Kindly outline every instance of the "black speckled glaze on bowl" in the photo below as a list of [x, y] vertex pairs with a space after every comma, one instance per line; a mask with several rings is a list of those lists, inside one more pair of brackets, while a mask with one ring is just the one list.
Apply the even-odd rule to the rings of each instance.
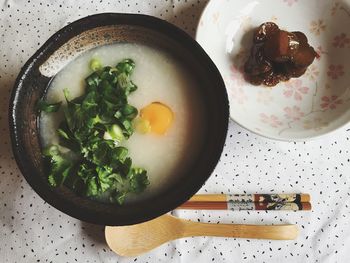
[[[229, 110], [228, 100], [223, 80], [214, 64], [200, 46], [186, 33], [174, 26], [162, 20], [144, 15], [105, 13], [87, 17], [72, 23], [56, 33], [29, 59], [20, 72], [12, 92], [10, 104], [10, 130], [13, 150], [16, 161], [23, 175], [34, 190], [48, 203], [63, 212], [80, 220], [103, 225], [126, 225], [138, 223], [152, 219], [174, 209], [188, 199], [198, 191], [211, 174], [219, 159], [224, 145], [228, 126]], [[53, 188], [49, 187], [41, 154], [38, 126], [38, 115], [34, 108], [38, 99], [44, 95], [49, 83], [58, 71], [81, 53], [94, 47], [118, 42], [141, 43], [165, 50], [178, 58], [184, 64], [199, 83], [200, 90], [206, 111], [206, 123], [204, 144], [198, 156], [192, 156], [195, 161], [188, 171], [176, 181], [170, 187], [151, 199], [121, 206], [113, 204], [100, 203], [77, 195], [67, 188]]]

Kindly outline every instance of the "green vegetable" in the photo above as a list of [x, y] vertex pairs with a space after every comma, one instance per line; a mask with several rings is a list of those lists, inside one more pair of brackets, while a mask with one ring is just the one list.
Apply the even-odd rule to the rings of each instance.
[[98, 59], [94, 58], [90, 61], [90, 68], [94, 71], [100, 70], [102, 68], [102, 64], [101, 63]]
[[151, 130], [151, 126], [149, 121], [145, 119], [139, 118], [138, 118], [134, 120], [133, 124], [135, 128], [139, 133], [144, 134], [149, 133]]
[[120, 142], [124, 140], [123, 130], [118, 125], [114, 124], [110, 126], [109, 126], [105, 132], [103, 138], [107, 140], [112, 140], [116, 142]]
[[63, 102], [53, 103], [49, 103], [43, 100], [39, 100], [36, 106], [39, 111], [42, 111], [47, 113], [56, 112], [58, 111], [62, 103]]
[[[71, 100], [68, 89], [63, 90], [67, 104], [63, 107], [64, 119], [57, 130], [60, 140], [59, 145], [53, 145], [43, 150], [43, 156], [48, 160], [50, 169], [48, 179], [49, 184], [54, 187], [64, 184], [81, 195], [93, 198], [99, 198], [103, 193], [108, 193], [110, 202], [122, 204], [129, 193], [141, 193], [149, 183], [146, 170], [133, 167], [131, 158], [129, 157], [127, 148], [120, 146], [121, 142], [128, 139], [133, 133], [133, 127], [132, 123], [138, 114], [137, 109], [128, 103], [128, 95], [136, 90], [137, 86], [129, 78], [135, 67], [135, 63], [130, 59], [125, 59], [114, 67], [103, 67], [97, 59], [93, 59], [90, 63], [90, 67], [94, 72], [85, 79], [85, 94]], [[41, 101], [41, 105], [49, 105], [49, 112], [57, 111], [61, 103], [55, 104], [45, 104]], [[65, 147], [69, 152], [62, 153], [61, 147]]]
[[44, 150], [43, 155], [49, 159], [51, 165], [51, 169], [49, 174], [48, 177], [48, 181], [50, 185], [55, 187], [56, 186], [62, 185], [65, 179], [66, 179], [70, 172], [73, 166], [73, 163], [60, 152], [58, 146], [54, 145], [47, 148]]
[[117, 69], [122, 73], [126, 73], [124, 74], [130, 75], [134, 69], [135, 67], [135, 62], [131, 59], [124, 59], [116, 65], [116, 69]]
[[130, 181], [130, 188], [131, 188], [133, 192], [138, 193], [143, 192], [146, 187], [149, 183], [147, 175], [147, 173], [144, 169], [140, 168], [132, 168], [131, 172], [128, 174], [128, 178]]

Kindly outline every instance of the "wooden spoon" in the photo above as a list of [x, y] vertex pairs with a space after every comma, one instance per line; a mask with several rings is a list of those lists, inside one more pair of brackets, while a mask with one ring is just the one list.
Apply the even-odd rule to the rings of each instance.
[[291, 240], [296, 238], [298, 234], [298, 229], [296, 225], [271, 225], [267, 226], [261, 225], [245, 225], [223, 224], [217, 224], [199, 223], [181, 219], [168, 215], [164, 215], [150, 221], [134, 225], [116, 227], [110, 226], [106, 226], [105, 231], [105, 236], [107, 243], [112, 250], [118, 254], [124, 256], [136, 256], [149, 251], [169, 241], [184, 237], [199, 236], [213, 236], [224, 237], [247, 238], [263, 239], [284, 240]]

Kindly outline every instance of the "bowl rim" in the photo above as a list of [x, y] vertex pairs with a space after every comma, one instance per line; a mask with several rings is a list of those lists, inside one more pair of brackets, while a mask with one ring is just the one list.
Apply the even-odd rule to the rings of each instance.
[[[295, 137], [297, 138], [282, 136], [275, 136], [263, 133], [248, 127], [245, 125], [239, 122], [236, 118], [232, 116], [230, 111], [229, 117], [233, 122], [242, 128], [247, 130], [253, 133], [254, 134], [270, 140], [284, 142], [298, 142], [311, 141], [326, 137], [334, 133], [350, 124], [350, 119], [344, 123], [332, 129], [319, 134], [306, 136], [304, 137]], [[197, 25], [195, 33], [195, 39], [199, 44], [199, 35], [200, 23], [204, 20], [204, 16], [210, 7], [210, 5], [214, 2], [213, 0], [209, 0], [205, 5], [200, 15]], [[216, 63], [213, 60], [214, 64]], [[225, 82], [225, 86], [226, 88], [226, 84]]]
[[[28, 183], [37, 194], [45, 201], [52, 206], [64, 213], [77, 219], [96, 224], [103, 225], [128, 225], [143, 222], [152, 219], [168, 212], [176, 208], [187, 200], [197, 192], [211, 175], [220, 159], [221, 155], [226, 139], [228, 129], [229, 113], [229, 104], [228, 97], [223, 79], [218, 69], [200, 45], [189, 35], [181, 29], [166, 21], [152, 16], [141, 14], [107, 13], [100, 13], [79, 19], [65, 26], [52, 35], [27, 61], [21, 69], [17, 77], [12, 90], [9, 106], [9, 129], [13, 154], [17, 164], [22, 174]], [[62, 198], [50, 189], [49, 185], [46, 187], [37, 186], [26, 169], [27, 164], [23, 162], [21, 155], [24, 151], [19, 144], [19, 140], [16, 116], [18, 98], [22, 81], [26, 79], [28, 72], [32, 71], [35, 64], [40, 56], [46, 53], [51, 46], [53, 42], [60, 38], [67, 37], [67, 40], [85, 31], [104, 26], [109, 26], [123, 24], [128, 25], [131, 19], [133, 21], [132, 25], [140, 26], [160, 33], [182, 42], [185, 47], [192, 46], [191, 51], [194, 51], [194, 57], [206, 62], [205, 66], [207, 71], [211, 73], [217, 80], [217, 89], [220, 89], [223, 100], [222, 110], [224, 114], [222, 118], [222, 129], [220, 137], [216, 138], [216, 146], [211, 154], [210, 163], [205, 165], [208, 167], [208, 174], [196, 177], [195, 184], [188, 180], [188, 185], [182, 189], [187, 191], [178, 196], [167, 194], [168, 198], [164, 198], [166, 205], [159, 207], [155, 210], [150, 211], [146, 214], [139, 214], [134, 217], [123, 221], [117, 218], [110, 219], [110, 214], [101, 220], [97, 214], [92, 211], [75, 205]], [[113, 22], [101, 23], [109, 19]], [[74, 31], [74, 35], [69, 35]], [[62, 45], [59, 45], [55, 50]]]

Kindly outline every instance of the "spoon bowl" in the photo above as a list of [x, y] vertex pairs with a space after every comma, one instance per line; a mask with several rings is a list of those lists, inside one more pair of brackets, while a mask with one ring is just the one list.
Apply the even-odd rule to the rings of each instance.
[[219, 224], [199, 223], [181, 219], [166, 214], [150, 221], [134, 225], [116, 227], [110, 226], [106, 226], [105, 231], [105, 236], [107, 243], [112, 250], [116, 253], [123, 256], [136, 256], [147, 252], [165, 243], [179, 238], [195, 236], [211, 236], [224, 237], [247, 238], [261, 239], [284, 240], [292, 240], [298, 237], [298, 229], [296, 225], [272, 225], [268, 226], [260, 225], [245, 225], [223, 224]]

